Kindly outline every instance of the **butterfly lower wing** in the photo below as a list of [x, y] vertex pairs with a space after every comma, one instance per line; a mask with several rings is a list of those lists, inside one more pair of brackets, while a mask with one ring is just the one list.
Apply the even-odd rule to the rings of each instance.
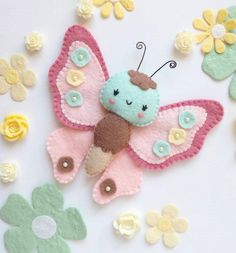
[[95, 40], [89, 32], [84, 28], [78, 25], [75, 25], [68, 29], [65, 35], [62, 49], [58, 58], [49, 71], [49, 80], [53, 98], [54, 110], [59, 120], [66, 126], [75, 129], [86, 130], [93, 129], [96, 124], [104, 115], [104, 111], [99, 101], [99, 93], [101, 87], [109, 77], [108, 72], [103, 57]]
[[125, 149], [118, 154], [109, 166], [96, 184], [93, 190], [93, 197], [95, 201], [99, 204], [104, 204], [108, 203], [112, 200], [120, 196], [128, 195], [132, 195], [136, 193], [140, 190], [142, 182], [143, 174], [143, 169], [137, 166], [134, 162], [129, 156]]
[[192, 100], [161, 107], [157, 120], [151, 125], [147, 127], [138, 129], [133, 129], [127, 150], [129, 154], [136, 162], [140, 166], [151, 169], [163, 169], [178, 161], [187, 159], [195, 155], [199, 152], [208, 133], [223, 117], [223, 107], [217, 102], [209, 100]]
[[57, 181], [61, 183], [67, 183], [71, 181], [76, 175], [92, 142], [93, 136], [93, 131], [81, 131], [75, 130], [68, 128], [60, 128], [53, 132], [49, 137], [47, 143], [47, 149], [53, 164], [53, 170], [54, 176]]

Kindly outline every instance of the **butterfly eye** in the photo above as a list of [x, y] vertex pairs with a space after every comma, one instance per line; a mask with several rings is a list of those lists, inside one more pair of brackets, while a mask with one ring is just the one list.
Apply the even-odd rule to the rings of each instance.
[[147, 105], [143, 105], [142, 108], [143, 111], [146, 111], [148, 109]]
[[117, 89], [113, 91], [113, 95], [116, 96], [119, 94], [119, 90]]

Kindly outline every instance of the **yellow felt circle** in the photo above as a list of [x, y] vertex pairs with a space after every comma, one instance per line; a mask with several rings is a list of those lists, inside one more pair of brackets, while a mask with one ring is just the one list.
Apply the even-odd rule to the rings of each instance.
[[172, 204], [168, 204], [170, 205], [165, 206], [162, 211], [163, 216], [166, 216], [170, 218], [174, 218], [177, 217], [177, 216], [179, 212], [178, 208], [174, 205]]
[[21, 84], [14, 84], [16, 85], [12, 85], [10, 92], [12, 99], [16, 101], [17, 102], [19, 102], [25, 100], [27, 96], [27, 91], [25, 87]]
[[8, 84], [13, 84], [11, 85], [16, 84], [20, 81], [20, 79], [19, 75], [17, 71], [13, 69], [9, 69], [6, 73], [5, 75], [5, 79]]
[[25, 57], [24, 57], [21, 55], [13, 55], [10, 60], [11, 66], [17, 70], [22, 70], [26, 68], [26, 61]]
[[72, 69], [68, 71], [66, 79], [68, 83], [69, 84], [76, 87], [80, 85], [85, 81], [85, 77], [83, 72], [79, 70], [76, 70]]
[[187, 220], [182, 218], [177, 218], [179, 219], [175, 219], [172, 223], [173, 227], [174, 228], [176, 232], [181, 233], [183, 233], [187, 231], [188, 227], [188, 222]]
[[167, 233], [166, 232], [163, 236], [163, 242], [165, 246], [169, 248], [173, 248], [177, 246], [179, 242], [178, 236], [175, 234], [177, 233], [171, 232]]
[[156, 227], [151, 227], [153, 228], [149, 228], [146, 233], [145, 238], [147, 242], [147, 243], [151, 244], [155, 244], [159, 242], [162, 236], [161, 230], [160, 232]]
[[172, 225], [171, 221], [169, 217], [162, 217], [162, 219], [161, 217], [159, 221], [158, 219], [158, 223], [157, 226], [160, 231], [164, 232], [171, 231], [172, 227]]
[[25, 86], [29, 87], [33, 86], [36, 82], [36, 77], [34, 72], [30, 70], [24, 70], [22, 74], [22, 81]]
[[156, 226], [158, 223], [158, 221], [161, 217], [160, 213], [152, 210], [151, 210], [147, 212], [145, 219], [147, 224], [151, 226]]

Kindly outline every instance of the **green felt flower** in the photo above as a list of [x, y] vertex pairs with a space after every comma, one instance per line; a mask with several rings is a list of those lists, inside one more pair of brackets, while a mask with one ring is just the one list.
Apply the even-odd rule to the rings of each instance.
[[75, 240], [80, 240], [86, 238], [86, 228], [84, 223], [78, 210], [74, 208], [70, 208], [63, 210], [64, 199], [62, 194], [55, 185], [47, 184], [34, 190], [32, 194], [32, 208], [24, 198], [17, 194], [11, 194], [8, 198], [6, 203], [0, 210], [0, 218], [13, 227], [7, 231], [4, 236], [5, 249], [10, 253], [30, 253], [34, 252], [43, 253], [69, 253], [70, 250], [64, 239]]
[[[232, 45], [227, 45], [226, 48], [225, 52], [221, 54], [216, 53], [215, 50], [214, 50], [205, 56], [202, 66], [203, 71], [216, 80], [223, 80], [232, 75], [233, 75], [233, 78], [230, 84], [229, 91], [230, 96], [234, 99], [236, 100], [236, 44]], [[228, 8], [229, 13], [229, 17], [232, 18], [236, 19], [236, 6], [235, 6]], [[236, 31], [232, 31], [235, 33], [236, 35]]]

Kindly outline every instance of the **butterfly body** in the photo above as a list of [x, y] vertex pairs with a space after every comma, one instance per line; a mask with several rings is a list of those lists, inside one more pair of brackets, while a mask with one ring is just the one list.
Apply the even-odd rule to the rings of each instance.
[[55, 179], [61, 183], [67, 183], [73, 180], [83, 163], [88, 175], [95, 175], [102, 174], [95, 186], [93, 192], [93, 197], [98, 204], [105, 204], [122, 195], [132, 195], [140, 190], [144, 169], [163, 169], [178, 161], [187, 159], [195, 155], [199, 152], [208, 133], [223, 118], [223, 108], [218, 102], [210, 100], [192, 100], [180, 102], [165, 106], [160, 106], [158, 87], [151, 76], [132, 70], [119, 73], [109, 78], [109, 74], [100, 50], [92, 35], [83, 27], [77, 25], [70, 28], [66, 33], [61, 53], [49, 72], [49, 80], [53, 96], [54, 111], [64, 127], [54, 131], [49, 137], [47, 146], [53, 165]]

